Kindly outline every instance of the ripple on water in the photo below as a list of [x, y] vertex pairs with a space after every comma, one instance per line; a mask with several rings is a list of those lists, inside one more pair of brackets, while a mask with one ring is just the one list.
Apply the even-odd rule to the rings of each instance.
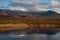
[[[0, 34], [0, 40], [47, 40], [48, 35], [44, 34], [32, 34], [28, 35], [20, 34], [19, 35], [13, 34], [7, 34], [9, 35], [5, 34]], [[60, 32], [59, 32], [54, 35], [50, 35], [51, 38], [55, 40], [60, 40]]]

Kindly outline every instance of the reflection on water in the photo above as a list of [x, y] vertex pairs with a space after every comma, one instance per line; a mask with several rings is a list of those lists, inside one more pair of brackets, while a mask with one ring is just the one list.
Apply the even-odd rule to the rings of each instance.
[[34, 34], [26, 35], [22, 34], [18, 35], [12, 34], [0, 34], [0, 40], [60, 40], [60, 32], [57, 33], [53, 35], [41, 34]]

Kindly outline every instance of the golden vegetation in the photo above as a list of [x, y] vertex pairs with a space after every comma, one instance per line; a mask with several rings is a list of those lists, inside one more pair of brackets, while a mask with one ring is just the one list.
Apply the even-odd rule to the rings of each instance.
[[14, 23], [18, 24], [16, 23], [27, 23], [40, 24], [47, 24], [45, 23], [52, 24], [60, 24], [60, 19], [37, 19], [27, 18], [15, 19], [5, 18], [1, 18], [0, 20], [0, 24], [3, 24], [12, 23], [10, 24]]
[[[0, 24], [17, 24], [24, 23], [29, 24], [31, 27], [28, 28], [34, 28], [33, 26], [34, 23], [34, 25], [47, 24], [55, 24], [60, 25], [60, 19], [38, 19], [26, 18], [15, 19], [7, 18], [0, 18]], [[5, 29], [9, 30], [10, 29], [15, 29], [17, 28], [11, 27], [1, 27], [3, 28], [0, 27], [1, 30]], [[55, 28], [60, 28], [59, 26]], [[35, 28], [39, 28], [40, 27], [35, 27]], [[18, 27], [17, 29], [19, 29]], [[31, 24], [32, 25], [30, 25], [30, 24]]]

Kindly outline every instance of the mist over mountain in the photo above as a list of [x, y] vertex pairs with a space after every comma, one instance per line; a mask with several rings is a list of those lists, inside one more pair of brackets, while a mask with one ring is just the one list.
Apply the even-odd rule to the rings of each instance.
[[19, 10], [15, 10], [3, 9], [5, 10], [0, 9], [0, 17], [4, 17], [15, 18], [59, 18], [60, 20], [59, 16], [60, 18], [60, 14], [54, 11], [50, 10], [46, 11], [34, 12], [24, 12]]

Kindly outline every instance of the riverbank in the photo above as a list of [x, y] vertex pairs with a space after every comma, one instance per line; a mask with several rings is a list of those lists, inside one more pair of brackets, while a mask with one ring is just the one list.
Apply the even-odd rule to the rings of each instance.
[[56, 29], [54, 28], [60, 29], [60, 19], [39, 19], [35, 18], [37, 19], [27, 18], [16, 19], [6, 18], [0, 18], [0, 30], [6, 30], [19, 29], [25, 29], [29, 28], [27, 29], [31, 28], [29, 29], [38, 28], [48, 28], [46, 29], [51, 28]]

